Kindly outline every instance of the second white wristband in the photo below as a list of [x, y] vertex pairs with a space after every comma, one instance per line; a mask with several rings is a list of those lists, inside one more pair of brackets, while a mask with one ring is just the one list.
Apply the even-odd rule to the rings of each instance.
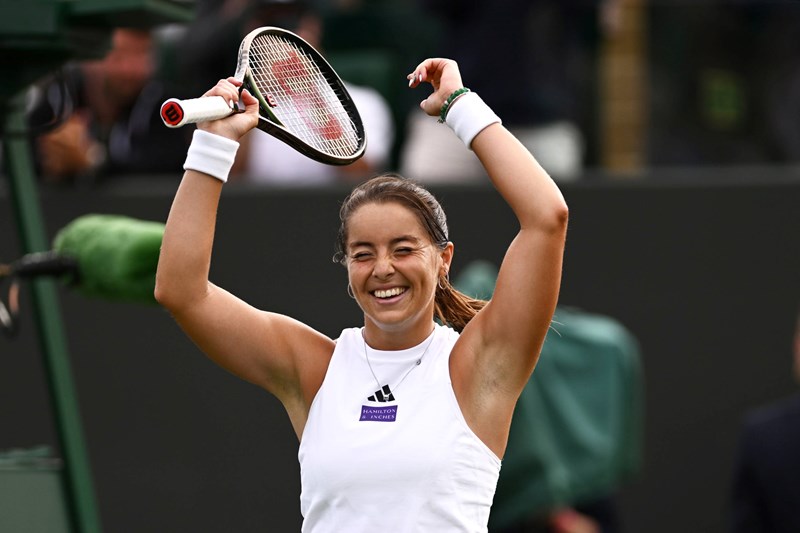
[[239, 143], [225, 137], [197, 129], [193, 134], [193, 138], [187, 153], [187, 157], [183, 167], [186, 170], [194, 170], [211, 176], [225, 183], [227, 180], [238, 150]]
[[503, 124], [501, 120], [483, 100], [475, 92], [469, 92], [458, 97], [447, 111], [446, 123], [466, 146], [471, 149], [472, 142], [479, 132], [495, 122]]

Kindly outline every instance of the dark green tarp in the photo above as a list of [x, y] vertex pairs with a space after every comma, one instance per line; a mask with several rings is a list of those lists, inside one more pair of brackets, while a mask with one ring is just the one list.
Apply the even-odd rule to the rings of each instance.
[[[641, 460], [643, 400], [639, 346], [633, 335], [615, 319], [570, 308], [558, 306], [537, 366], [516, 407], [490, 519], [490, 529], [499, 529], [544, 514], [549, 510], [612, 495], [622, 482], [636, 473]], [[463, 270], [454, 285], [467, 294], [484, 299], [491, 297], [497, 273], [496, 266], [476, 261]]]

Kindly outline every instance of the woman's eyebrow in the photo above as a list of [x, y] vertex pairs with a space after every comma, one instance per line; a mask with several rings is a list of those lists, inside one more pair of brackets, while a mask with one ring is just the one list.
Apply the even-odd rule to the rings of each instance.
[[413, 244], [418, 244], [421, 242], [419, 238], [415, 236], [411, 235], [406, 235], [391, 239], [390, 244], [394, 245], [403, 242], [409, 242]]
[[[396, 245], [402, 242], [408, 242], [417, 245], [422, 241], [419, 238], [413, 235], [403, 235], [394, 238], [390, 240], [389, 245]], [[350, 248], [362, 246], [367, 247], [374, 247], [373, 243], [369, 241], [355, 241], [349, 244]]]

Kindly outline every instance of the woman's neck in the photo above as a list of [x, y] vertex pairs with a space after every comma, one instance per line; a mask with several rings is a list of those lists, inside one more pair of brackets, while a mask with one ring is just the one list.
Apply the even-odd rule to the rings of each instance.
[[428, 338], [435, 328], [435, 324], [432, 319], [424, 321], [420, 321], [414, 325], [394, 328], [380, 326], [365, 316], [364, 337], [367, 344], [373, 349], [390, 351], [407, 349], [418, 345]]

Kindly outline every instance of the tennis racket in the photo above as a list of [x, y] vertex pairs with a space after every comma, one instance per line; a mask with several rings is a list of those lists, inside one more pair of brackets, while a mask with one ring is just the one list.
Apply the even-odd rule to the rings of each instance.
[[[363, 155], [366, 147], [366, 138], [362, 120], [352, 99], [340, 78], [322, 55], [296, 34], [276, 27], [261, 27], [247, 34], [240, 45], [235, 75], [259, 102], [259, 115], [258, 128], [286, 143], [307, 157], [326, 164], [343, 165], [352, 163]], [[187, 124], [219, 119], [244, 110], [241, 105], [233, 106], [222, 97], [215, 96], [184, 100], [170, 99], [163, 103], [160, 112], [163, 121], [169, 127], [176, 128]]]

